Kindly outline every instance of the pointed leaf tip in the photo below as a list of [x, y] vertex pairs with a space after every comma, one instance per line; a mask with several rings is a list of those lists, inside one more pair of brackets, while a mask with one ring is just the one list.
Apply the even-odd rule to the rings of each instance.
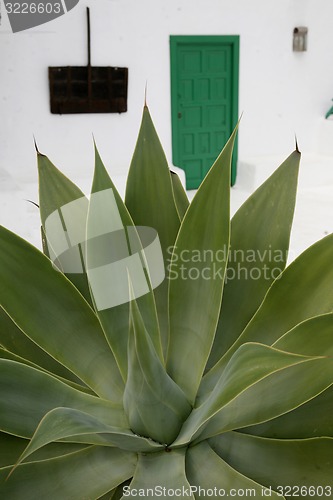
[[41, 155], [41, 154], [38, 148], [35, 136], [33, 134], [34, 145], [37, 155]]
[[147, 92], [148, 82], [147, 80], [145, 86], [144, 101], [144, 108], [148, 108], [147, 103]]
[[25, 199], [25, 201], [34, 205], [39, 209], [39, 205], [35, 202], [31, 200], [27, 199]]
[[300, 154], [301, 153], [298, 146], [298, 143], [296, 133], [295, 135], [295, 148], [296, 152]]

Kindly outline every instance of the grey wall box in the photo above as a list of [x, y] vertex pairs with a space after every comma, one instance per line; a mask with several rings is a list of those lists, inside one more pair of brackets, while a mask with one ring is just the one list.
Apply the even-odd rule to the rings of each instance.
[[303, 52], [307, 50], [307, 42], [308, 28], [306, 27], [295, 27], [293, 31], [293, 51], [296, 52]]

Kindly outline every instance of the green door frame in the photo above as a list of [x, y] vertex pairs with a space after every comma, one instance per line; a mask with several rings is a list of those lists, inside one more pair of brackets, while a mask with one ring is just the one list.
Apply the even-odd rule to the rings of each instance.
[[[178, 47], [185, 44], [189, 45], [194, 44], [210, 44], [214, 43], [218, 44], [231, 45], [232, 49], [232, 66], [233, 70], [232, 79], [233, 85], [232, 90], [231, 117], [232, 127], [235, 127], [238, 121], [238, 107], [239, 85], [239, 35], [199, 35], [195, 36], [179, 35], [170, 35], [170, 59], [171, 81], [171, 112], [172, 134], [172, 155], [174, 165], [179, 166], [180, 161], [180, 157], [178, 139], [178, 122], [177, 95], [178, 91], [177, 70], [177, 53]], [[233, 154], [231, 178], [231, 186], [236, 182], [237, 169], [238, 147], [238, 137], [236, 137], [235, 145]]]

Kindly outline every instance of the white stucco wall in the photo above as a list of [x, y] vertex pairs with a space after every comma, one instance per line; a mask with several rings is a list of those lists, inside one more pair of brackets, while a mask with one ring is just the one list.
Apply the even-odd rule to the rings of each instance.
[[[81, 0], [78, 6], [64, 16], [43, 26], [12, 35], [2, 4], [2, 22], [0, 29], [0, 176], [6, 172], [15, 177], [35, 179], [36, 173], [32, 134], [36, 136], [39, 148], [70, 176], [91, 175], [93, 163], [92, 132], [95, 137], [101, 153], [111, 172], [124, 172], [128, 167], [133, 150], [140, 121], [146, 82], [148, 82], [148, 103], [168, 158], [171, 162], [170, 77], [169, 62], [169, 35], [240, 35], [240, 79], [239, 110], [244, 113], [239, 135], [239, 161], [246, 162], [254, 157], [271, 155], [283, 158], [293, 149], [295, 132], [302, 150], [317, 153], [319, 143], [325, 154], [333, 151], [330, 141], [333, 136], [333, 122], [326, 124], [323, 117], [330, 106], [333, 95], [333, 1], [327, 0]], [[50, 114], [47, 66], [86, 65], [86, 6], [91, 7], [92, 41], [92, 65], [128, 66], [129, 70], [128, 112], [124, 114], [55, 115]], [[297, 24], [309, 27], [308, 51], [304, 53], [292, 53], [292, 31]]]

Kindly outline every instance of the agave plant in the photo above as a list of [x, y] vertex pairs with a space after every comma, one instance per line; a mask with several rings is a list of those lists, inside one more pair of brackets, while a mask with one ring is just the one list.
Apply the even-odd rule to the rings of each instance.
[[[260, 496], [319, 498], [332, 496], [333, 479], [333, 265], [333, 235], [319, 241], [286, 267], [289, 239], [294, 210], [300, 154], [297, 148], [264, 184], [243, 205], [229, 223], [230, 169], [235, 131], [190, 203], [177, 176], [170, 171], [146, 105], [129, 173], [125, 201], [121, 199], [96, 150], [96, 164], [90, 200], [43, 155], [38, 153], [40, 204], [44, 254], [5, 228], [0, 229], [0, 430], [0, 497], [5, 500], [46, 498], [58, 500], [106, 499], [138, 496], [191, 498]], [[141, 276], [132, 268], [131, 258], [141, 265]], [[122, 259], [121, 274], [111, 275]], [[129, 298], [119, 300], [120, 289]]]

